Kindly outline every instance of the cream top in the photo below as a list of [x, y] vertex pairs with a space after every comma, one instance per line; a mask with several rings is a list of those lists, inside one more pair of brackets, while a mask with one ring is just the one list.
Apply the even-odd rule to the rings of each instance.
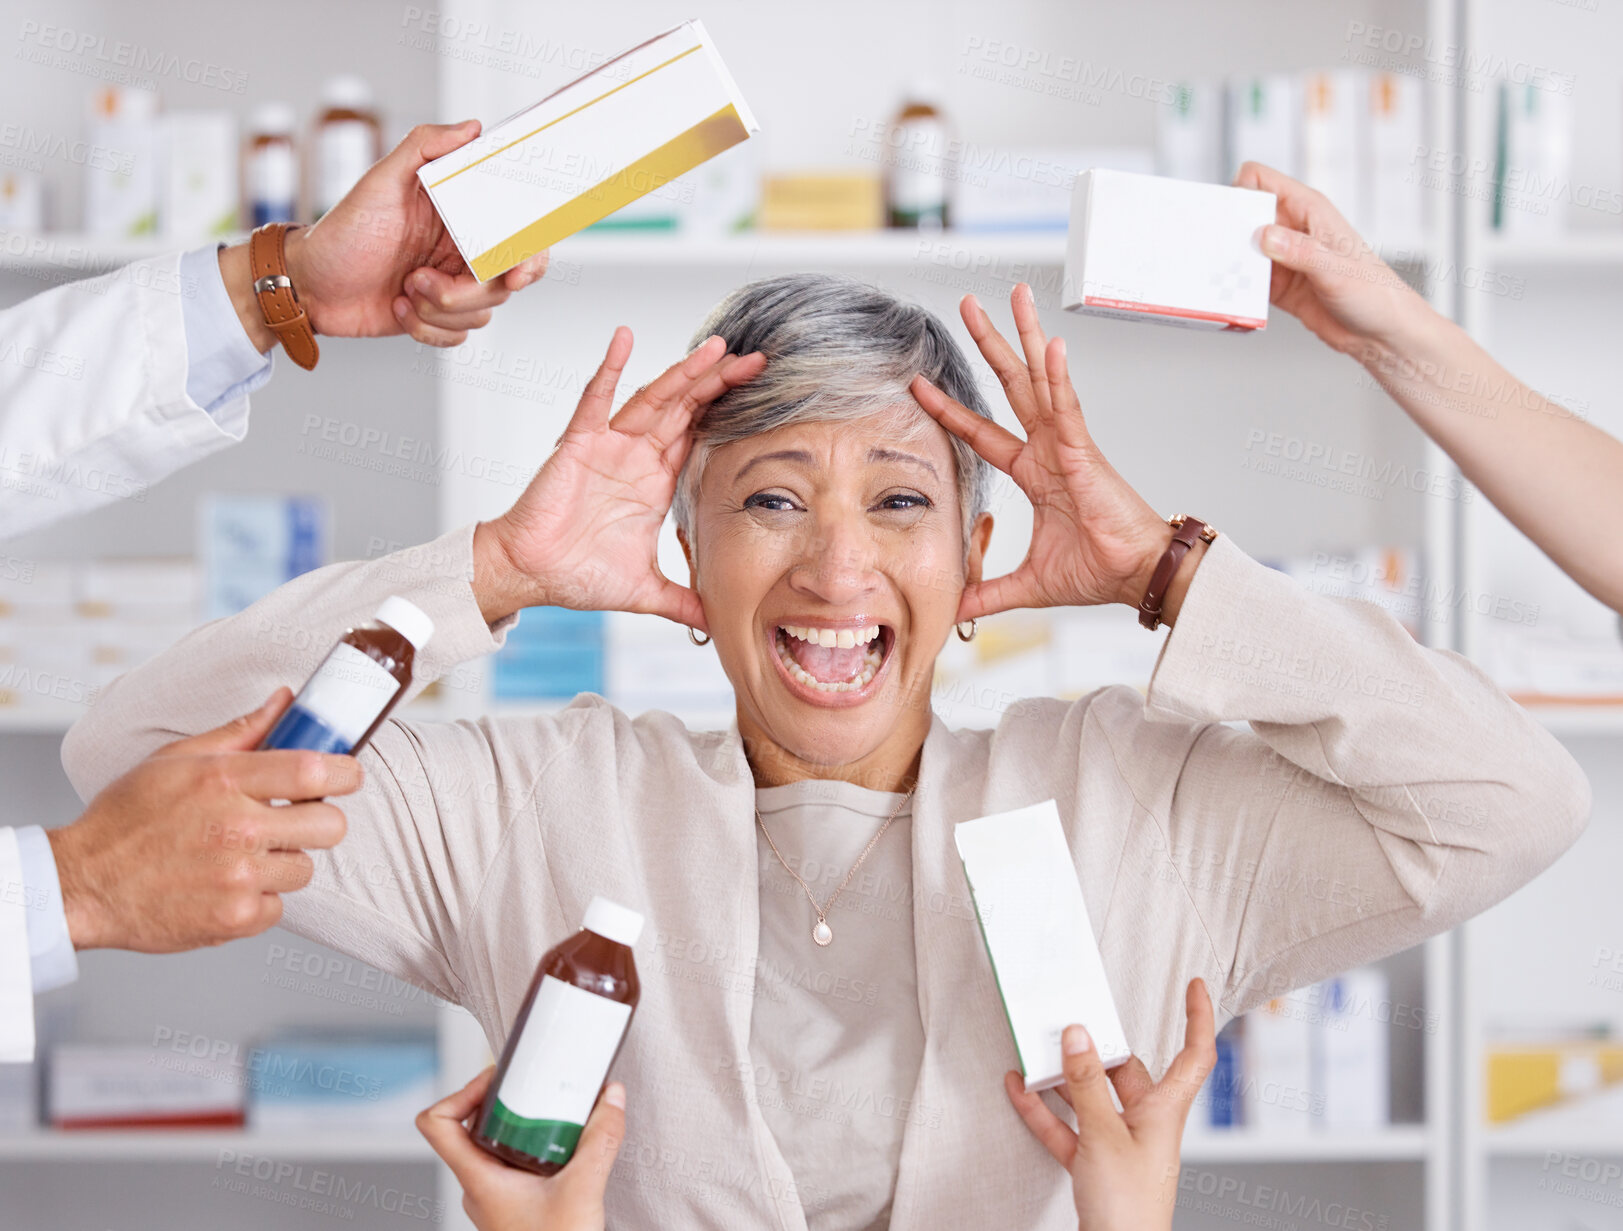
[[[751, 1066], [747, 1078], [795, 1181], [810, 1231], [880, 1231], [888, 1226], [905, 1128], [910, 1119], [926, 1125], [941, 1112], [914, 1103], [913, 1094], [925, 1041], [918, 1003], [912, 908], [909, 800], [827, 913], [834, 940], [820, 948], [811, 935], [817, 917], [804, 891], [780, 862], [757, 825], [760, 936], [749, 1044]], [[808, 780], [756, 791], [757, 808], [784, 861], [804, 878], [820, 905], [825, 903], [904, 796], [833, 780]]]
[[[909, 826], [917, 1010], [925, 1038], [912, 1100], [941, 1119], [906, 1121], [891, 1204], [891, 1231], [1076, 1231], [1069, 1179], [1020, 1121], [1001, 1086], [1015, 1053], [953, 841], [956, 823], [1054, 799], [1129, 1044], [1158, 1075], [1181, 1045], [1185, 982], [1201, 975], [1218, 1001], [1217, 1023], [1286, 991], [1416, 944], [1501, 900], [1554, 860], [1580, 833], [1591, 803], [1586, 779], [1557, 741], [1463, 657], [1423, 647], [1377, 606], [1314, 595], [1251, 559], [1225, 534], [1206, 551], [1144, 693], [1122, 685], [1072, 699], [1032, 698], [988, 715], [990, 728], [954, 730], [934, 716], [922, 746]], [[810, 1211], [760, 1098], [730, 1076], [748, 1070], [762, 925], [755, 785], [739, 730], [691, 731], [670, 713], [629, 714], [587, 693], [559, 711], [436, 723], [405, 710], [381, 726], [363, 756], [364, 788], [340, 800], [349, 828], [339, 848], [314, 853], [315, 880], [284, 898], [286, 927], [466, 1006], [498, 1049], [513, 1025], [540, 955], [572, 930], [597, 894], [640, 911], [649, 922], [636, 950], [643, 995], [613, 1072], [628, 1088], [628, 1133], [605, 1193], [608, 1222], [619, 1230], [810, 1231]], [[302, 682], [341, 633], [398, 593], [432, 617], [437, 633], [415, 665], [415, 690], [440, 676], [467, 679], [471, 664], [501, 645], [508, 623], [488, 627], [471, 592], [472, 525], [417, 548], [308, 572], [238, 615], [207, 624], [109, 687], [63, 741], [63, 765], [85, 799], [158, 747], [256, 708], [277, 685]], [[816, 1063], [816, 1031], [799, 1029], [782, 1043], [802, 1071]], [[835, 912], [836, 945], [862, 934], [851, 914]], [[860, 1167], [860, 1151], [842, 1145], [831, 1165]]]

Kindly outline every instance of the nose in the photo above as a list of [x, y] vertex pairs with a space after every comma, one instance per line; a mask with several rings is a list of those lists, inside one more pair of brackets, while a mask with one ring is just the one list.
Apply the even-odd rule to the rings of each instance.
[[829, 513], [818, 518], [809, 536], [798, 545], [797, 560], [790, 572], [789, 583], [797, 592], [833, 605], [848, 604], [872, 592], [877, 586], [876, 547], [863, 516]]

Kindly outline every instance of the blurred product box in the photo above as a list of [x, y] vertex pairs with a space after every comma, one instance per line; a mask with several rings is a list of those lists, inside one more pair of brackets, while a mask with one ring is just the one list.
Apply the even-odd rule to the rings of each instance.
[[1389, 980], [1380, 967], [1364, 967], [1328, 979], [1318, 985], [1320, 1017], [1314, 1036], [1315, 1088], [1322, 1095], [1323, 1109], [1318, 1124], [1327, 1131], [1376, 1129], [1390, 1123], [1389, 1058], [1390, 1007]]
[[1261, 1133], [1287, 1135], [1310, 1131], [1314, 1120], [1322, 1109], [1322, 1098], [1314, 1087], [1313, 1059], [1316, 1012], [1309, 989], [1300, 989], [1275, 999], [1246, 1015], [1242, 1051], [1242, 1114], [1245, 1125]]
[[33, 173], [0, 169], [0, 228], [23, 231], [40, 232], [45, 229], [45, 185], [43, 177]]
[[1301, 112], [1301, 93], [1298, 79], [1289, 73], [1232, 78], [1227, 87], [1227, 171], [1223, 182], [1231, 182], [1245, 161], [1260, 162], [1295, 178], [1300, 178]]
[[1300, 180], [1324, 194], [1361, 235], [1369, 230], [1364, 196], [1370, 179], [1366, 155], [1370, 89], [1368, 73], [1360, 69], [1340, 69], [1308, 73], [1301, 85], [1302, 102]]
[[196, 561], [184, 558], [90, 560], [76, 566], [76, 607], [80, 615], [93, 618], [118, 617], [129, 620], [194, 621], [199, 610], [202, 578]]
[[213, 619], [235, 614], [291, 579], [327, 563], [330, 547], [330, 516], [325, 499], [311, 496], [256, 496], [212, 495], [199, 502], [199, 537], [204, 583], [204, 619]]
[[37, 1128], [39, 1119], [38, 1094], [40, 1070], [36, 1063], [0, 1063], [0, 1134], [14, 1134], [30, 1132]]
[[568, 699], [583, 691], [603, 694], [605, 686], [605, 621], [603, 612], [550, 607], [526, 608], [493, 659], [491, 694], [497, 700]]
[[1385, 250], [1415, 252], [1426, 243], [1428, 192], [1423, 176], [1424, 168], [1421, 154], [1427, 146], [1424, 108], [1425, 84], [1413, 75], [1382, 72], [1371, 75], [1368, 85], [1369, 112], [1366, 128], [1368, 144], [1368, 187], [1365, 209], [1369, 239]]
[[163, 1052], [144, 1045], [62, 1044], [51, 1050], [47, 1074], [48, 1121], [53, 1127], [67, 1129], [215, 1127], [240, 1127], [244, 1122], [243, 1082], [239, 1068], [228, 1062], [200, 1060], [182, 1053]]
[[85, 165], [84, 228], [90, 235], [105, 238], [128, 238], [158, 234], [161, 156], [158, 113], [159, 107], [157, 92], [110, 85], [95, 92], [91, 102], [86, 138], [91, 151]]
[[229, 112], [185, 111], [168, 113], [162, 120], [163, 154], [163, 189], [160, 216], [164, 236], [191, 245], [201, 239], [224, 236], [236, 229], [239, 203], [238, 136], [235, 118]]
[[762, 185], [761, 144], [753, 141], [744, 141], [708, 160], [675, 182], [691, 190], [690, 195], [678, 199], [679, 229], [685, 237], [718, 238], [753, 229], [759, 225]]
[[657, 617], [607, 612], [605, 679], [607, 699], [631, 715], [654, 710], [669, 712], [725, 727], [735, 711], [735, 699], [732, 687], [714, 651], [693, 647], [680, 627]]
[[1060, 304], [1068, 311], [1199, 328], [1251, 331], [1267, 327], [1271, 265], [1257, 241], [1260, 229], [1274, 221], [1276, 204], [1272, 193], [1108, 170], [1089, 170], [1076, 177]]
[[1558, 704], [1562, 703], [1623, 704], [1623, 639], [1615, 636], [1581, 636], [1560, 629], [1509, 624], [1504, 621], [1487, 619], [1479, 621], [1476, 660], [1501, 688], [1523, 704]]
[[1219, 81], [1183, 82], [1174, 87], [1169, 103], [1157, 109], [1156, 173], [1167, 177], [1212, 183], [1227, 183], [1233, 176], [1225, 174], [1224, 149], [1225, 90]]
[[255, 1131], [352, 1128], [402, 1131], [422, 1108], [436, 1100], [437, 1046], [432, 1038], [333, 1038], [291, 1035], [254, 1049], [248, 1062], [251, 1096], [249, 1120]]
[[1577, 1040], [1539, 1044], [1492, 1043], [1486, 1053], [1486, 1113], [1489, 1123], [1503, 1123], [1536, 1110], [1579, 1099], [1623, 1080], [1623, 1041]]
[[1243, 1124], [1241, 1098], [1243, 1075], [1244, 1017], [1232, 1020], [1215, 1038], [1216, 1059], [1206, 1087], [1208, 1103], [1207, 1123], [1213, 1129], [1235, 1129]]
[[958, 231], [1062, 231], [1069, 225], [1071, 196], [1077, 174], [1093, 168], [1150, 174], [1155, 170], [1155, 154], [1149, 147], [1113, 147], [1091, 148], [1014, 146], [1010, 147], [978, 147], [957, 164], [951, 229]]
[[418, 175], [471, 271], [484, 282], [558, 241], [652, 193], [666, 191], [679, 176], [758, 131], [757, 124], [701, 21], [686, 21], [630, 49], [523, 110], [487, 128], [478, 139], [420, 169]]
[[860, 172], [832, 172], [773, 175], [765, 177], [761, 190], [760, 228], [767, 231], [841, 230], [875, 230], [883, 227], [885, 214], [882, 178], [876, 174]]
[[1490, 222], [1493, 228], [1508, 235], [1529, 238], [1550, 238], [1566, 230], [1566, 212], [1571, 193], [1573, 122], [1569, 95], [1528, 82], [1518, 84], [1500, 82], [1497, 99], [1496, 154]]

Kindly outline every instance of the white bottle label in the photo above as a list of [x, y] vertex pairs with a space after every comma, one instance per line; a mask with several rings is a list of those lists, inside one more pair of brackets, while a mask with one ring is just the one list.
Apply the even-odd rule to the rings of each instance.
[[498, 1100], [509, 1112], [526, 1120], [585, 1125], [628, 1022], [632, 1006], [613, 1001], [547, 975], [542, 980], [498, 1092]]
[[899, 128], [898, 138], [888, 152], [890, 162], [892, 207], [906, 218], [938, 218], [946, 203], [949, 170], [947, 129], [942, 121], [928, 117], [906, 120]]
[[333, 208], [374, 162], [374, 136], [371, 124], [358, 120], [340, 120], [326, 123], [319, 129], [319, 213], [325, 213]]
[[248, 185], [250, 201], [254, 207], [291, 211], [297, 195], [297, 180], [296, 161], [291, 143], [276, 142], [264, 145], [252, 152], [248, 169]]
[[261, 746], [265, 748], [306, 748], [342, 754], [349, 753], [401, 687], [400, 682], [373, 659], [354, 646], [340, 642], [319, 666]]

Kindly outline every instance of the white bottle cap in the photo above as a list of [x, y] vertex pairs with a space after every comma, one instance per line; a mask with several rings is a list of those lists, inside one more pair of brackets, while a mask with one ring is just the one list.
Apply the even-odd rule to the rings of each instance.
[[375, 619], [393, 628], [408, 640], [416, 650], [421, 651], [433, 634], [434, 628], [432, 619], [413, 603], [399, 596], [389, 596], [378, 608]]
[[641, 914], [603, 897], [593, 897], [587, 908], [582, 927], [608, 939], [630, 947], [634, 946], [644, 926], [644, 919]]
[[292, 105], [284, 102], [266, 102], [255, 107], [251, 113], [249, 125], [250, 132], [257, 135], [274, 136], [290, 136], [296, 128], [296, 113]]
[[323, 102], [330, 107], [352, 110], [364, 110], [370, 107], [372, 100], [372, 92], [367, 82], [361, 77], [351, 74], [340, 74], [330, 78], [324, 83]]

